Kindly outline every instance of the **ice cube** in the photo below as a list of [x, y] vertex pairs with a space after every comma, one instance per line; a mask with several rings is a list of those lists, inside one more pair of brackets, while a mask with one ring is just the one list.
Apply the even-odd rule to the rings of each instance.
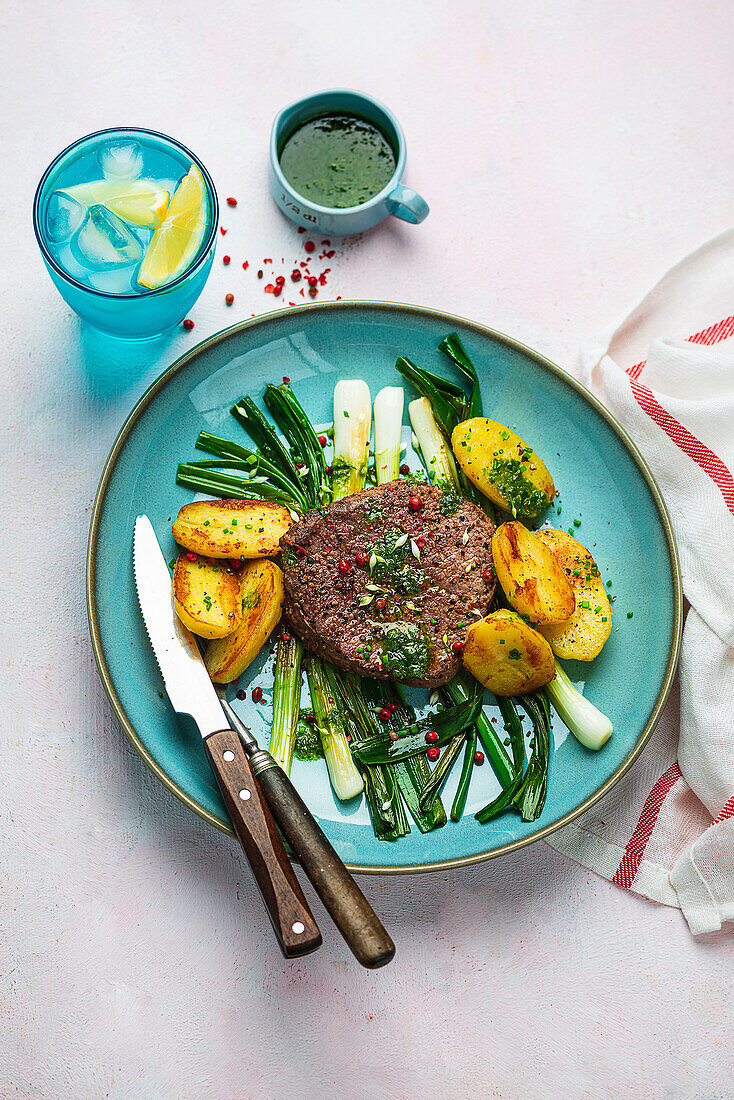
[[94, 272], [90, 279], [91, 285], [96, 289], [106, 293], [124, 295], [141, 291], [136, 282], [136, 276], [138, 269], [138, 264], [133, 264], [122, 267], [102, 269]]
[[49, 240], [55, 243], [60, 243], [68, 240], [81, 227], [86, 215], [86, 207], [62, 191], [54, 191], [49, 198], [46, 208], [46, 234]]
[[142, 148], [138, 142], [132, 140], [123, 142], [112, 143], [101, 147], [96, 155], [105, 179], [134, 179], [140, 176], [143, 166], [143, 153]]
[[111, 211], [102, 205], [96, 204], [89, 207], [89, 216], [79, 232], [74, 242], [77, 252], [86, 266], [94, 269], [116, 267], [135, 263], [142, 258], [143, 250], [141, 243], [133, 234], [125, 223]]

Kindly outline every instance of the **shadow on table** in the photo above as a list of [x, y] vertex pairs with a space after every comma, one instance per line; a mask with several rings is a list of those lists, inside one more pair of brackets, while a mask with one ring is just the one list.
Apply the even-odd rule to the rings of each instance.
[[139, 387], [140, 381], [149, 371], [151, 364], [156, 363], [173, 339], [173, 333], [167, 333], [149, 340], [141, 341], [127, 341], [113, 338], [82, 324], [79, 333], [80, 356], [79, 365], [80, 378], [85, 387], [87, 393], [103, 400], [122, 395], [129, 389]]

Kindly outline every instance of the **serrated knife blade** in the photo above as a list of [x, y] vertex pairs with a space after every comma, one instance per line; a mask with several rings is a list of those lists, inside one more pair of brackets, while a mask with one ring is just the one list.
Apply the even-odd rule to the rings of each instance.
[[193, 635], [178, 618], [174, 610], [170, 573], [151, 523], [146, 514], [136, 518], [133, 545], [134, 576], [143, 619], [172, 705], [177, 712], [190, 715], [195, 721], [204, 738], [228, 724]]
[[238, 734], [231, 729], [205, 667], [193, 635], [178, 618], [174, 608], [171, 577], [149, 517], [142, 515], [136, 519], [133, 541], [133, 565], [136, 586], [144, 622], [172, 705], [177, 712], [191, 715], [201, 731], [205, 751], [217, 780], [234, 829], [250, 865], [285, 957], [295, 957], [314, 951], [322, 942], [321, 934], [288, 858], [281, 838]]

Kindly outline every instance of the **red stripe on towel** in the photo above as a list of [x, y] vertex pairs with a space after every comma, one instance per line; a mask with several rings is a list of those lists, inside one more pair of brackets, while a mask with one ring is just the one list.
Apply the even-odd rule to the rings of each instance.
[[720, 458], [661, 406], [648, 388], [632, 379], [630, 383], [633, 394], [638, 404], [643, 410], [668, 436], [672, 441], [710, 477], [720, 491], [730, 512], [734, 515], [734, 478], [728, 468]]
[[[689, 337], [688, 342], [696, 343], [709, 346], [729, 338], [734, 332], [734, 316], [731, 316]], [[638, 379], [646, 363], [646, 359], [626, 369], [626, 373], [633, 379]]]
[[716, 818], [714, 823], [717, 823], [723, 820], [734, 817], [734, 796], [732, 796], [724, 805]]
[[682, 776], [677, 761], [659, 779], [647, 797], [634, 832], [626, 847], [623, 857], [612, 880], [616, 885], [629, 889], [634, 880], [663, 803], [670, 790]]

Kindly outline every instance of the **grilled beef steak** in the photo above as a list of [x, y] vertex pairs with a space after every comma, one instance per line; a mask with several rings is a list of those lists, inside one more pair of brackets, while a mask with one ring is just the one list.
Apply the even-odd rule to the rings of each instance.
[[353, 495], [324, 508], [311, 510], [281, 538], [286, 593], [285, 614], [292, 630], [302, 638], [306, 647], [339, 667], [373, 677], [391, 678], [416, 686], [434, 687], [450, 681], [460, 669], [460, 651], [469, 624], [486, 613], [497, 584], [490, 551], [494, 525], [481, 509], [449, 490], [400, 479]]

